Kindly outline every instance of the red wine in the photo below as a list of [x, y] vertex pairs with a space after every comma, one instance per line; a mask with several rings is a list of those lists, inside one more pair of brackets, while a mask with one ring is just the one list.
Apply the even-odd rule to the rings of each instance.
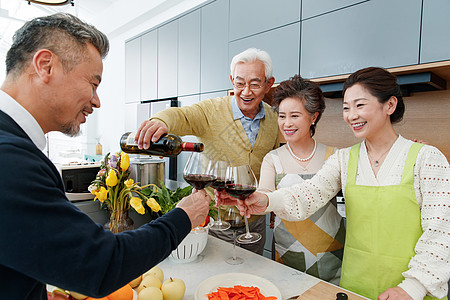
[[210, 186], [219, 191], [224, 191], [227, 185], [232, 183], [232, 181], [230, 180], [226, 180], [222, 178], [218, 178], [218, 179], [214, 181]]
[[228, 194], [233, 197], [243, 200], [245, 199], [253, 193], [256, 189], [256, 187], [254, 186], [243, 185], [237, 184], [229, 184], [231, 185], [227, 185], [225, 189]]
[[241, 228], [245, 226], [245, 223], [241, 220], [238, 221], [234, 220], [224, 220], [230, 223], [232, 229], [233, 228]]
[[191, 175], [184, 175], [184, 180], [194, 187], [198, 190], [203, 189], [211, 185], [216, 179], [216, 177], [211, 175], [189, 174]]

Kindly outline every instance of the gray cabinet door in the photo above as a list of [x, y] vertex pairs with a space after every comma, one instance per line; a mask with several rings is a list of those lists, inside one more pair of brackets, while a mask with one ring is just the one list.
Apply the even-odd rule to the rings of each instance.
[[201, 92], [210, 92], [229, 89], [231, 85], [229, 77], [230, 76], [228, 56], [228, 11], [229, 9], [228, 0], [218, 0], [201, 8]]
[[326, 13], [343, 8], [359, 3], [371, 0], [338, 0], [340, 1], [332, 0], [301, 0], [302, 4], [302, 14], [301, 18], [302, 20]]
[[136, 38], [125, 43], [125, 103], [129, 103], [136, 102], [140, 101], [140, 66], [141, 40], [140, 38]]
[[350, 73], [367, 66], [392, 67], [417, 64], [418, 60], [421, 5], [421, 0], [379, 0], [366, 2], [317, 17], [302, 21], [301, 61], [300, 68], [302, 76], [309, 78], [313, 78]]
[[158, 57], [157, 51], [158, 47], [157, 40], [157, 30], [155, 30], [144, 34], [141, 38], [141, 101], [157, 99], [158, 95], [157, 94], [157, 64]]
[[161, 99], [173, 97], [177, 96], [177, 70], [178, 62], [177, 64], [178, 57], [177, 53], [178, 41], [178, 21], [176, 20], [158, 28], [158, 98]]
[[274, 0], [230, 0], [230, 29], [229, 40], [232, 41], [258, 33], [292, 23], [300, 20], [300, 8], [301, 0], [284, 0], [274, 5]]
[[272, 58], [273, 66], [273, 74], [275, 78], [275, 82], [279, 82], [293, 76], [299, 72], [299, 64], [300, 22], [298, 22], [293, 24], [269, 31], [229, 43], [229, 61], [238, 53], [252, 47], [267, 51]]
[[450, 1], [446, 0], [423, 0], [423, 7], [422, 30], [422, 35], [420, 57], [420, 63], [425, 63], [450, 59], [450, 38], [448, 37], [450, 30]]
[[196, 10], [183, 17], [178, 20], [178, 89], [178, 95], [180, 96], [192, 94], [198, 94], [200, 91], [200, 10]]

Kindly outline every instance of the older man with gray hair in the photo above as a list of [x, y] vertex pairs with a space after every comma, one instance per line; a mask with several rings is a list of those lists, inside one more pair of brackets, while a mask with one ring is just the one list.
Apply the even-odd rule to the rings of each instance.
[[[258, 179], [263, 158], [271, 150], [279, 147], [279, 133], [277, 123], [277, 115], [268, 104], [261, 101], [271, 88], [275, 80], [272, 74], [272, 62], [268, 53], [259, 49], [251, 48], [236, 55], [232, 60], [230, 67], [230, 79], [234, 89], [234, 96], [228, 96], [212, 99], [207, 99], [190, 106], [169, 108], [155, 115], [149, 120], [142, 123], [137, 132], [136, 141], [140, 148], [148, 148], [151, 141], [156, 141], [164, 134], [171, 133], [179, 135], [195, 135], [205, 146], [205, 150], [213, 159], [220, 160], [228, 159], [233, 165], [249, 164]], [[256, 243], [241, 246], [258, 254], [263, 254], [265, 239], [265, 216], [252, 216], [249, 220], [250, 230], [262, 234], [262, 239]], [[228, 231], [209, 231], [214, 235], [227, 241], [232, 241], [232, 233]], [[239, 229], [242, 233], [245, 229]]]

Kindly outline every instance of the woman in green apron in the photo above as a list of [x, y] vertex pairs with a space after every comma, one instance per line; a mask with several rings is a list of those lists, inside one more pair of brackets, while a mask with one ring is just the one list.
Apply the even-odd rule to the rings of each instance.
[[[450, 168], [446, 157], [435, 147], [415, 143], [397, 134], [392, 126], [403, 118], [404, 104], [395, 76], [380, 68], [366, 68], [353, 73], [344, 83], [343, 117], [357, 138], [364, 139], [361, 143], [349, 148], [337, 150], [313, 178], [302, 183], [266, 194], [257, 192], [239, 204], [241, 211], [249, 214], [273, 211], [283, 219], [292, 220], [306, 219], [326, 204], [339, 190], [343, 189], [346, 205], [347, 229], [340, 286], [372, 299], [446, 299], [450, 269]], [[223, 198], [225, 203], [232, 200]]]
[[[312, 177], [321, 168], [325, 161], [336, 149], [319, 143], [313, 138], [317, 124], [325, 108], [325, 102], [320, 87], [315, 83], [297, 75], [280, 83], [272, 94], [272, 104], [278, 113], [278, 126], [287, 144], [268, 153], [262, 163], [258, 191], [270, 192], [283, 187], [287, 187]], [[273, 224], [273, 258], [279, 262], [334, 284], [339, 284], [345, 236], [345, 229], [343, 217], [337, 212], [335, 201], [331, 201], [306, 220], [302, 221], [290, 221], [282, 219], [276, 216]]]

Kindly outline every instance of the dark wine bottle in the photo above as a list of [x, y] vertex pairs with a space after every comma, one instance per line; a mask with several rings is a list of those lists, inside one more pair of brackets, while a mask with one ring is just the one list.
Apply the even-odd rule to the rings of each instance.
[[135, 141], [136, 132], [128, 132], [123, 134], [120, 140], [120, 144], [122, 151], [131, 154], [141, 154], [159, 156], [171, 157], [175, 157], [183, 151], [187, 151], [202, 152], [204, 148], [204, 144], [200, 143], [183, 142], [177, 135], [169, 134], [163, 136], [156, 142], [151, 142], [149, 149], [139, 149], [137, 144]]

